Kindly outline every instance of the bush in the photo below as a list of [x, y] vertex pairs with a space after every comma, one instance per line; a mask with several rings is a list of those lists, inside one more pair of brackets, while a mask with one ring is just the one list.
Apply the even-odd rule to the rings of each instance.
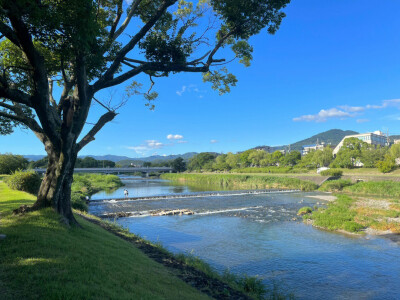
[[88, 207], [86, 203], [86, 197], [80, 193], [76, 192], [71, 194], [71, 204], [72, 208], [83, 211], [87, 212], [88, 211]]
[[351, 186], [352, 184], [350, 180], [339, 179], [337, 180], [329, 180], [324, 182], [319, 189], [321, 191], [329, 192], [342, 191], [344, 187]]
[[307, 206], [305, 207], [300, 208], [297, 214], [298, 215], [303, 215], [308, 214], [312, 212], [312, 208]]
[[36, 194], [39, 190], [42, 179], [41, 179], [40, 175], [33, 171], [16, 171], [7, 179], [7, 183], [10, 188], [13, 189], [27, 192], [32, 194]]
[[28, 164], [28, 160], [23, 157], [24, 156], [8, 154], [2, 154], [4, 155], [0, 155], [0, 174], [11, 174], [16, 171], [20, 169], [24, 169], [26, 168]]
[[320, 173], [321, 176], [326, 176], [339, 177], [343, 175], [343, 171], [342, 170], [334, 169], [330, 169], [322, 171]]
[[392, 161], [388, 160], [383, 160], [385, 161], [378, 161], [376, 165], [379, 171], [383, 173], [388, 173], [392, 171], [395, 167], [395, 165]]

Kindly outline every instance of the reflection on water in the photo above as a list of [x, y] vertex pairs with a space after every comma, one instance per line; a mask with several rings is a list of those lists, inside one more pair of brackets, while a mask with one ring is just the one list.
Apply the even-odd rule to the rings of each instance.
[[[295, 214], [301, 206], [321, 206], [323, 201], [307, 197], [308, 193], [272, 194], [254, 195], [228, 195], [216, 197], [191, 197], [176, 199], [112, 202], [98, 203], [90, 206], [90, 212], [95, 213], [110, 211], [137, 211], [145, 215], [149, 210], [158, 209], [189, 208], [197, 213], [191, 216], [139, 217], [117, 219], [118, 222], [132, 231], [152, 241], [159, 241], [172, 252], [192, 252], [210, 263], [219, 270], [229, 269], [234, 272], [260, 276], [267, 286], [273, 281], [279, 283], [284, 290], [293, 292], [298, 299], [399, 299], [400, 289], [400, 246], [382, 238], [348, 236], [319, 230], [303, 224]], [[139, 180], [129, 187], [140, 191], [140, 196], [158, 195], [164, 193], [175, 194], [195, 192], [188, 186], [172, 186], [164, 181], [143, 182]]]

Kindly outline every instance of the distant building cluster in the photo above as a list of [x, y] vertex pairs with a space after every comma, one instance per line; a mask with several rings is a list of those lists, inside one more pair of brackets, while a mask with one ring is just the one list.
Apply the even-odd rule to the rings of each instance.
[[[345, 139], [350, 138], [357, 138], [371, 145], [382, 146], [389, 146], [389, 141], [388, 136], [380, 131], [373, 131], [375, 132], [361, 133], [363, 134], [348, 135], [343, 138], [338, 145], [334, 148], [333, 153], [334, 157], [337, 154], [343, 145]], [[319, 143], [317, 140], [317, 143], [312, 145], [303, 145], [301, 153], [303, 156], [306, 155], [312, 151], [323, 150], [327, 145], [323, 142]], [[398, 139], [393, 141], [394, 144], [400, 144], [400, 139]]]
[[333, 151], [333, 155], [336, 155], [339, 151], [343, 145], [344, 140], [348, 138], [357, 138], [369, 144], [373, 145], [388, 146], [389, 144], [388, 139], [389, 138], [380, 131], [374, 131], [374, 132], [352, 135], [345, 136], [341, 141], [335, 148]]

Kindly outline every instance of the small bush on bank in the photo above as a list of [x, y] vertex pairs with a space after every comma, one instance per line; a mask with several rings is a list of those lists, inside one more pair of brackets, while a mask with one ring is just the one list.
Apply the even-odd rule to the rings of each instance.
[[324, 182], [319, 189], [321, 191], [327, 192], [331, 192], [342, 191], [344, 187], [351, 186], [352, 184], [350, 180], [339, 179], [337, 180], [329, 180]]
[[86, 197], [80, 193], [72, 193], [71, 196], [71, 205], [73, 209], [77, 209], [78, 210], [87, 212], [88, 210], [88, 206], [86, 202]]
[[33, 171], [17, 171], [7, 178], [7, 184], [10, 188], [15, 190], [24, 191], [32, 194], [36, 194], [39, 190], [42, 179], [41, 179], [40, 175]]
[[388, 173], [394, 170], [395, 166], [395, 164], [390, 160], [385, 160], [383, 161], [378, 161], [376, 164], [377, 167], [380, 172], [384, 173]]
[[297, 215], [301, 215], [299, 216], [303, 215], [308, 214], [312, 212], [312, 208], [307, 206], [305, 207], [300, 208], [297, 214]]
[[343, 175], [343, 171], [338, 169], [329, 169], [327, 170], [321, 171], [320, 174], [322, 176], [326, 176], [339, 177]]

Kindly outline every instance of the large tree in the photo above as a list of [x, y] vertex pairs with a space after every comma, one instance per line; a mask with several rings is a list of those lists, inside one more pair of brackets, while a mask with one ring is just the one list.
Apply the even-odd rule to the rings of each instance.
[[[156, 77], [166, 77], [179, 72], [198, 72], [203, 74], [203, 80], [211, 83], [213, 88], [222, 93], [227, 92], [236, 82], [235, 76], [229, 73], [224, 65], [228, 61], [216, 55], [222, 50], [223, 56], [229, 55], [228, 50], [247, 67], [252, 59], [252, 48], [248, 41], [250, 37], [258, 33], [264, 28], [271, 34], [276, 32], [285, 14], [281, 11], [291, 0], [199, 0], [194, 3], [182, 0], [59, 0], [0, 0], [0, 133], [10, 133], [13, 126], [24, 126], [32, 130], [43, 144], [48, 156], [48, 167], [40, 188], [37, 200], [31, 209], [53, 206], [68, 224], [75, 223], [70, 204], [72, 175], [78, 152], [94, 139], [99, 130], [117, 115], [118, 103], [114, 106], [99, 100], [96, 94], [105, 89], [116, 86], [130, 80], [129, 95], [143, 94], [149, 102], [157, 96], [156, 92], [139, 92], [142, 82], [132, 81], [135, 76], [146, 74], [152, 87]], [[93, 101], [98, 102], [106, 111], [89, 130], [83, 130]]]

